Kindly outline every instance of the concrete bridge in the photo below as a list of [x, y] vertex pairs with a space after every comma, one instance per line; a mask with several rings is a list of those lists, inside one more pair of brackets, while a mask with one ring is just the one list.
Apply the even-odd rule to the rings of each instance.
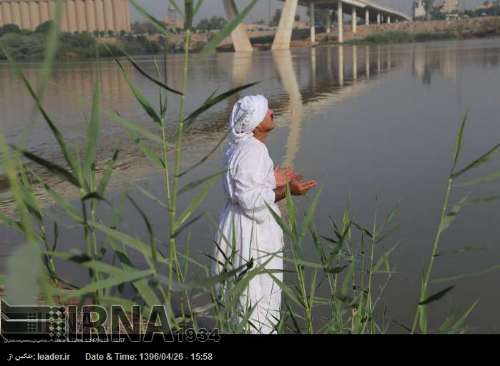
[[[407, 21], [412, 20], [409, 16], [396, 10], [384, 7], [379, 5], [374, 2], [366, 0], [280, 0], [284, 3], [277, 31], [272, 46], [272, 50], [284, 49], [288, 49], [290, 45], [295, 18], [298, 6], [304, 6], [309, 7], [310, 38], [312, 43], [316, 41], [315, 20], [315, 10], [320, 9], [328, 13], [326, 28], [328, 34], [331, 30], [331, 17], [334, 11], [336, 11], [337, 21], [338, 43], [343, 43], [344, 39], [344, 18], [345, 14], [351, 15], [352, 32], [356, 33], [359, 19], [360, 17], [365, 25]], [[236, 51], [251, 51], [252, 47], [243, 25], [239, 25], [231, 35], [233, 42]], [[238, 13], [234, 0], [223, 0], [227, 16], [229, 20], [233, 19]]]

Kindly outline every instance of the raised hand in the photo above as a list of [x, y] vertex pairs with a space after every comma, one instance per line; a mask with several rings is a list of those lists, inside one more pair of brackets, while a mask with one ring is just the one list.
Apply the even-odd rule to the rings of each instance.
[[290, 168], [280, 168], [279, 165], [274, 169], [276, 181], [276, 186], [279, 187], [277, 188], [286, 186], [287, 184], [298, 177], [297, 173], [292, 169]]
[[304, 195], [310, 190], [316, 186], [317, 184], [315, 180], [309, 180], [305, 181], [299, 180], [292, 180], [290, 183], [290, 190], [293, 195]]

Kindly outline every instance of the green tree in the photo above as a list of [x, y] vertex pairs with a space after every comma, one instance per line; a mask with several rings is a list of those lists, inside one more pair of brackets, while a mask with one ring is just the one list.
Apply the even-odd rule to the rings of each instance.
[[1, 27], [0, 28], [0, 37], [5, 34], [10, 33], [21, 33], [21, 29], [15, 24], [7, 24]]
[[134, 22], [131, 27], [133, 33], [139, 34], [143, 34], [147, 33], [151, 35], [153, 34], [157, 34], [159, 32], [151, 22]]
[[434, 4], [434, 0], [424, 0], [423, 2], [426, 13], [426, 16], [427, 20], [431, 20], [432, 19], [432, 15]]
[[204, 31], [222, 29], [225, 25], [227, 22], [225, 18], [217, 16], [213, 16], [210, 18], [203, 18], [198, 24], [196, 28], [198, 30]]
[[35, 30], [36, 33], [40, 33], [47, 34], [51, 28], [52, 24], [54, 24], [54, 21], [50, 20], [49, 20], [38, 25]]

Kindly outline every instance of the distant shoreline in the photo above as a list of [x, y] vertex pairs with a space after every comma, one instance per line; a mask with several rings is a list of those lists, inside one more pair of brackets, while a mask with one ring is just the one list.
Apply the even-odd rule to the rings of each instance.
[[[448, 21], [419, 21], [388, 24], [374, 24], [369, 26], [359, 25], [357, 33], [349, 32], [349, 26], [344, 31], [344, 45], [365, 44], [369, 45], [390, 44], [398, 44], [447, 40], [492, 38], [500, 36], [500, 17], [481, 17]], [[58, 62], [96, 60], [98, 55], [102, 58], [127, 54], [133, 56], [173, 55], [183, 52], [182, 33], [174, 33], [170, 36], [123, 33], [101, 37], [88, 33], [61, 33], [56, 59]], [[0, 33], [0, 45], [7, 50], [14, 59], [19, 62], [39, 62], [44, 58], [46, 32], [40, 31], [30, 31], [17, 29], [9, 32]], [[336, 33], [333, 28], [330, 33], [326, 33], [324, 27], [317, 27], [316, 42], [311, 44], [309, 28], [294, 29], [290, 48], [306, 48], [321, 45], [340, 45], [337, 41]], [[271, 49], [274, 34], [262, 34], [258, 36], [250, 36], [250, 40], [256, 51]], [[196, 53], [202, 50], [214, 34], [210, 32], [193, 33], [191, 52]], [[217, 52], [234, 52], [233, 45], [226, 40], [224, 45], [217, 47]], [[0, 62], [6, 61], [6, 57], [0, 48]]]

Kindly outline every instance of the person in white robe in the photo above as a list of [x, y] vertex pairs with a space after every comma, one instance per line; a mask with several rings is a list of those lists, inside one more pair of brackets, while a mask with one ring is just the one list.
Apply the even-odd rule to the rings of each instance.
[[[273, 111], [269, 108], [267, 99], [261, 95], [243, 97], [234, 105], [229, 124], [229, 142], [224, 154], [223, 164], [226, 171], [223, 177], [223, 186], [227, 201], [219, 221], [219, 228], [216, 234], [215, 260], [211, 271], [218, 275], [224, 270], [239, 268], [253, 259], [253, 268], [261, 266], [267, 270], [272, 270], [273, 274], [279, 281], [283, 281], [283, 231], [271, 213], [270, 209], [280, 216], [280, 211], [277, 202], [285, 197], [287, 184], [290, 184], [290, 191], [295, 195], [303, 195], [317, 184], [313, 181], [305, 181], [291, 169], [275, 168], [265, 143], [267, 135], [274, 127]], [[251, 333], [274, 333], [280, 317], [281, 289], [269, 274], [263, 273], [252, 278], [240, 299], [240, 306], [243, 312], [252, 308], [249, 320], [251, 325], [247, 331]]]

